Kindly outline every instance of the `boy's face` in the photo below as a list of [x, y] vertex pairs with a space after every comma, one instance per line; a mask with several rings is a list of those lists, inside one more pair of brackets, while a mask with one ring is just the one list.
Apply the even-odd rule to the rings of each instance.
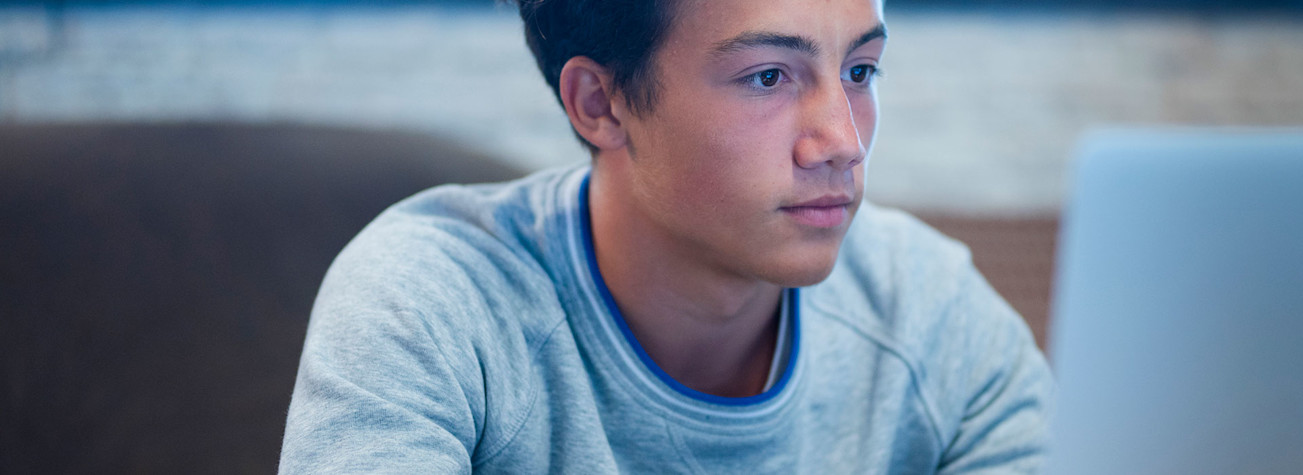
[[759, 279], [785, 286], [811, 285], [827, 277], [863, 194], [863, 164], [876, 129], [877, 104], [873, 76], [884, 49], [881, 8], [877, 0], [683, 0], [655, 60], [658, 95], [653, 112], [624, 120], [633, 157], [628, 186], [641, 212], [697, 260], [739, 277]]

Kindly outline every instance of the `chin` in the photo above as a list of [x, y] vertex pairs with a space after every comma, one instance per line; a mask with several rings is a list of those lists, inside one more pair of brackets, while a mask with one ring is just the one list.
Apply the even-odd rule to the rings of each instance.
[[784, 287], [803, 287], [818, 284], [827, 278], [831, 273], [835, 265], [839, 249], [835, 248], [831, 250], [820, 250], [816, 252], [792, 253], [785, 256], [774, 266], [770, 270], [765, 280]]

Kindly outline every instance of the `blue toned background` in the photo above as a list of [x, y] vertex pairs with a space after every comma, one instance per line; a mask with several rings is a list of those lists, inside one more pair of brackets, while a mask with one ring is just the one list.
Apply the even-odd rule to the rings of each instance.
[[[265, 473], [273, 471], [313, 295], [330, 261], [356, 232], [387, 205], [430, 185], [508, 179], [526, 171], [587, 160], [527, 50], [514, 12], [485, 0], [366, 2], [332, 1], [0, 2], [0, 250], [0, 473]], [[1067, 190], [1069, 162], [1080, 132], [1103, 124], [1303, 125], [1303, 2], [888, 0], [889, 45], [880, 87], [881, 125], [868, 171], [867, 194], [876, 201], [903, 207], [972, 247], [975, 264], [1024, 317], [1044, 346], [1058, 211]]]

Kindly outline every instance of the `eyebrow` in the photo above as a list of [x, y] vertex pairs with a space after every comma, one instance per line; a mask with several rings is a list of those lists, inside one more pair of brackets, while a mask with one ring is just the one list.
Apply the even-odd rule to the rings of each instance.
[[775, 47], [794, 50], [816, 57], [819, 53], [819, 48], [812, 40], [801, 36], [767, 32], [759, 32], [749, 31], [718, 43], [711, 49], [711, 55], [718, 57], [723, 56], [743, 50], [762, 47]]
[[880, 38], [885, 40], [887, 37], [887, 30], [885, 24], [879, 22], [874, 28], [865, 33], [855, 40], [849, 43], [846, 51], [852, 51], [867, 43]]
[[[774, 47], [793, 50], [813, 56], [820, 55], [820, 49], [816, 43], [807, 37], [769, 32], [748, 31], [731, 38], [718, 42], [710, 50], [710, 56], [720, 57], [742, 50], [763, 47]], [[880, 38], [886, 38], [887, 34], [885, 25], [879, 22], [876, 26], [851, 42], [848, 47], [847, 51], [853, 50], [867, 43]]]

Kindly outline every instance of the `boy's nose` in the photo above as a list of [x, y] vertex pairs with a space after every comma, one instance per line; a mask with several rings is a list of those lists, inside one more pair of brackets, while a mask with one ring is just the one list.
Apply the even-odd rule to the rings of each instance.
[[[861, 139], [849, 99], [844, 89], [839, 85], [826, 88], [809, 96], [805, 116], [805, 130], [794, 151], [796, 163], [803, 168], [813, 168], [825, 163], [840, 171], [856, 166], [864, 159], [867, 151]], [[862, 124], [869, 127], [873, 124]]]

